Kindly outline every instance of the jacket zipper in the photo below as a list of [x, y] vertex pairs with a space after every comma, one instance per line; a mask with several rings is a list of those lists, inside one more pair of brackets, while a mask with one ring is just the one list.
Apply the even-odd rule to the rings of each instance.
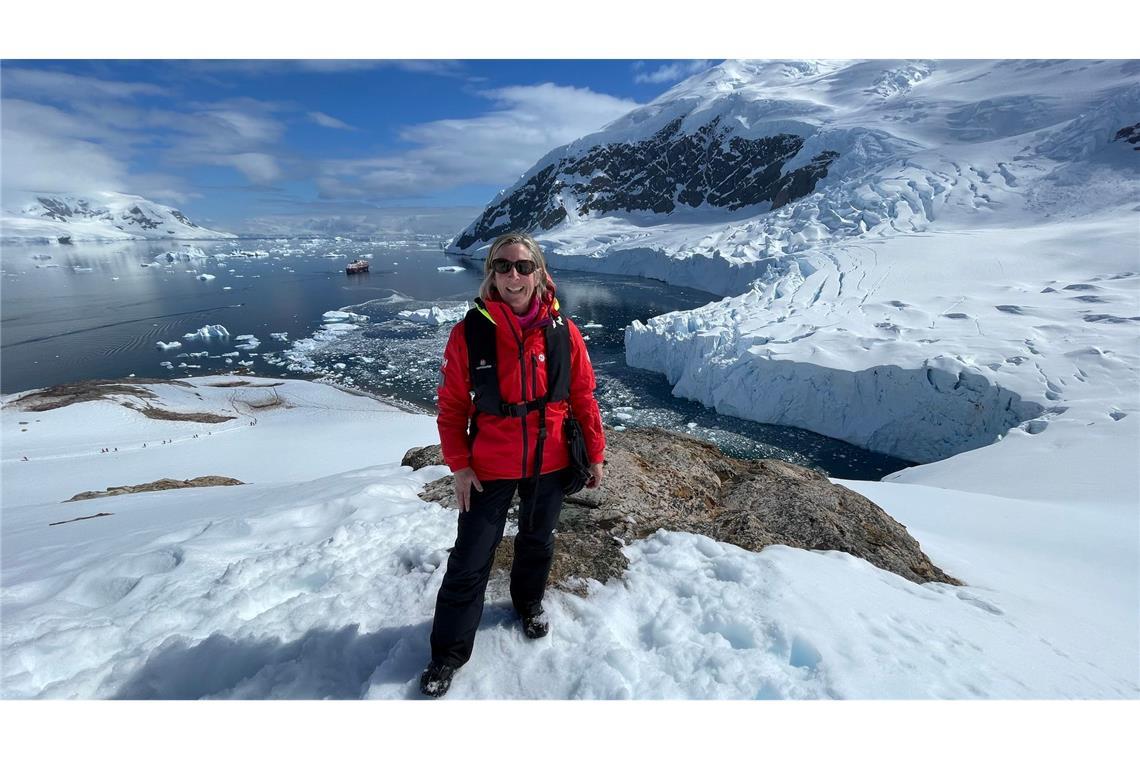
[[[527, 431], [527, 415], [525, 412], [519, 417], [522, 428], [522, 478], [526, 478], [527, 473], [528, 440]], [[527, 401], [526, 375], [525, 366], [524, 347], [521, 341], [519, 347], [520, 372], [522, 385], [522, 401], [525, 405]]]
[[[537, 375], [538, 359], [536, 355], [532, 354], [531, 356], [532, 364], [532, 377], [531, 390], [536, 400], [538, 399], [537, 386]], [[537, 461], [535, 463], [535, 469], [541, 474], [542, 463]], [[536, 460], [538, 455], [536, 446]]]
[[[524, 351], [525, 344], [522, 335], [516, 331], [513, 323], [508, 322], [512, 335], [516, 341], [520, 366], [520, 377], [522, 388], [522, 403], [527, 403], [526, 371]], [[522, 428], [522, 479], [527, 476], [528, 441], [526, 415], [525, 413], [519, 417]]]

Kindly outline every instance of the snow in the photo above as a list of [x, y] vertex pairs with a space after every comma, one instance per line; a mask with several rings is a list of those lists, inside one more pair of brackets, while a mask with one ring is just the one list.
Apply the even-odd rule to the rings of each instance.
[[[434, 603], [455, 531], [456, 514], [415, 496], [422, 484], [448, 472], [443, 466], [414, 471], [398, 465], [405, 448], [436, 441], [435, 420], [319, 384], [243, 377], [249, 386], [220, 387], [237, 379], [217, 376], [190, 380], [191, 387], [153, 385], [160, 407], [233, 414], [237, 418], [217, 425], [148, 419], [107, 400], [45, 412], [25, 413], [6, 403], [1, 417], [5, 446], [3, 463], [4, 697], [412, 698], [425, 662]], [[978, 495], [913, 484], [848, 482], [906, 524], [936, 562], [968, 583], [963, 587], [911, 583], [846, 554], [771, 547], [757, 554], [698, 535], [662, 531], [623, 549], [631, 564], [624, 578], [590, 585], [586, 599], [555, 589], [546, 596], [552, 636], [537, 643], [524, 638], [510, 608], [505, 578], [493, 581], [472, 661], [457, 675], [448, 698], [1136, 698], [1135, 526], [1127, 505], [1070, 504]], [[248, 485], [175, 490], [60, 503], [74, 493], [119, 484], [209, 474], [237, 477]], [[48, 526], [101, 511], [110, 516]]]

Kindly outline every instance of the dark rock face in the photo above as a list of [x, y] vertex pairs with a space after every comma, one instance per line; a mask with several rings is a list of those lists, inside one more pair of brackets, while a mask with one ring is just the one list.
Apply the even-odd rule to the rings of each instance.
[[681, 133], [681, 118], [675, 119], [648, 139], [637, 143], [613, 143], [596, 146], [582, 155], [564, 158], [543, 168], [502, 201], [488, 207], [478, 221], [458, 238], [454, 245], [462, 250], [512, 229], [548, 230], [568, 218], [563, 199], [570, 196], [578, 214], [643, 211], [668, 214], [679, 205], [694, 207], [706, 204], [731, 210], [768, 201], [775, 208], [811, 193], [838, 154], [832, 151], [821, 152], [806, 165], [786, 174], [782, 167], [802, 149], [804, 139], [790, 133], [749, 140], [731, 135], [718, 116], [691, 134]]
[[154, 229], [160, 226], [161, 222], [157, 221], [146, 215], [136, 204], [130, 209], [122, 214], [121, 218], [126, 221], [144, 229]]
[[172, 210], [171, 215], [177, 220], [183, 224], [190, 227], [195, 228], [199, 227], [191, 221], [183, 214], [177, 210]]
[[[566, 500], [560, 520], [551, 583], [580, 592], [585, 577], [603, 581], [621, 574], [628, 563], [620, 550], [623, 543], [648, 536], [659, 529], [697, 533], [756, 552], [775, 543], [803, 549], [844, 551], [917, 583], [935, 582], [961, 584], [933, 564], [902, 525], [865, 497], [831, 482], [821, 473], [777, 460], [743, 460], [730, 457], [704, 441], [655, 428], [620, 431], [607, 430], [607, 476], [600, 489], [586, 489]], [[428, 484], [420, 497], [455, 509], [451, 475]], [[415, 468], [442, 463], [438, 446], [410, 450], [402, 463]], [[509, 569], [512, 549], [510, 540], [502, 541], [494, 566]]]
[[1140, 122], [1135, 125], [1128, 126], [1119, 130], [1114, 137], [1114, 140], [1123, 140], [1134, 146], [1133, 150], [1140, 150]]
[[111, 219], [110, 213], [104, 209], [92, 209], [86, 200], [78, 200], [74, 207], [57, 197], [36, 197], [43, 209], [41, 216], [63, 222], [67, 222], [74, 218], [97, 219]]

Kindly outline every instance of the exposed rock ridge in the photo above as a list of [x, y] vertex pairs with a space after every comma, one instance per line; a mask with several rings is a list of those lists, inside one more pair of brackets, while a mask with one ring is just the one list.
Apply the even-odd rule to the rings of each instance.
[[210, 475], [184, 480], [165, 478], [150, 482], [131, 486], [112, 486], [102, 491], [87, 491], [79, 493], [67, 500], [69, 502], [126, 494], [188, 488], [241, 485], [243, 481], [227, 477]]
[[[871, 501], [850, 490], [833, 484], [821, 473], [778, 460], [742, 460], [725, 455], [711, 443], [657, 428], [607, 431], [607, 477], [601, 488], [584, 490], [566, 501], [560, 521], [552, 581], [572, 589], [581, 588], [584, 577], [602, 581], [619, 576], [627, 565], [620, 548], [623, 543], [648, 536], [660, 529], [697, 533], [756, 552], [775, 543], [803, 549], [844, 551], [914, 582], [961, 583], [934, 565], [906, 529]], [[451, 475], [427, 484], [420, 498], [455, 508]], [[438, 445], [410, 450], [402, 463], [415, 468], [442, 463]], [[514, 550], [509, 540], [500, 545], [495, 566], [508, 567]]]
[[796, 170], [785, 173], [783, 168], [804, 146], [804, 138], [794, 134], [779, 134], [753, 139], [734, 136], [718, 115], [691, 133], [681, 132], [682, 118], [675, 119], [641, 142], [618, 142], [594, 146], [583, 154], [564, 157], [542, 168], [502, 200], [489, 206], [479, 219], [456, 240], [455, 246], [461, 250], [512, 229], [549, 230], [570, 216], [642, 211], [667, 215], [681, 205], [695, 208], [704, 204], [731, 210], [767, 202], [775, 209], [812, 192], [838, 153], [824, 150]]

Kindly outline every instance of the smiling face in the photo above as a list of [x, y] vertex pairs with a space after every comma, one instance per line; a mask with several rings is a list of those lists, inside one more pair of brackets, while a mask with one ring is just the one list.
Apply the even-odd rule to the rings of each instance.
[[[494, 272], [493, 282], [501, 297], [517, 315], [527, 311], [535, 291], [537, 279], [541, 274], [541, 270], [536, 268], [530, 275], [521, 275], [513, 265], [505, 274]], [[526, 246], [520, 243], [513, 243], [500, 247], [495, 255], [495, 259], [501, 259], [509, 261], [533, 260], [531, 253]]]

